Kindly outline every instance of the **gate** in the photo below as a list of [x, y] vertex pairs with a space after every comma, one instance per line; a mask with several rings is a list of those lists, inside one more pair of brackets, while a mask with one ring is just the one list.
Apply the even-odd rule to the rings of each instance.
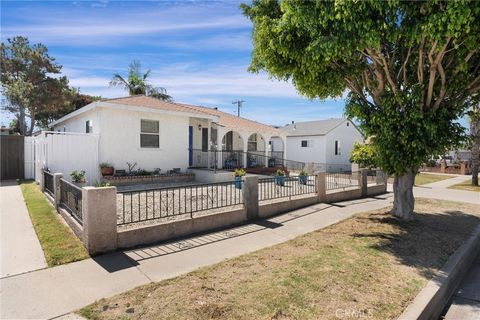
[[0, 180], [17, 179], [24, 179], [24, 136], [14, 135], [0, 135], [1, 157]]

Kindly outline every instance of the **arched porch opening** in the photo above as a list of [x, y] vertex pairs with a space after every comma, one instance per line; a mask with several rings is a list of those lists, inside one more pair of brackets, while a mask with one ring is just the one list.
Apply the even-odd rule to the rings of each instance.
[[244, 141], [241, 135], [237, 131], [230, 130], [224, 134], [221, 140], [221, 152], [218, 153], [218, 157], [219, 167], [226, 169], [233, 169], [246, 167], [244, 165]]

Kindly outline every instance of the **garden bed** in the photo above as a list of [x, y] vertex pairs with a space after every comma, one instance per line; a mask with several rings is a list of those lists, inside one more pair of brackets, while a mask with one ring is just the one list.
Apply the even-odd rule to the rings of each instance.
[[468, 204], [435, 200], [417, 199], [416, 206], [417, 216], [414, 222], [402, 222], [388, 214], [386, 209], [364, 213], [326, 228], [297, 238], [278, 245], [236, 258], [169, 280], [142, 286], [111, 298], [101, 300], [81, 310], [80, 314], [90, 319], [132, 319], [136, 318], [155, 319], [232, 319], [337, 319], [348, 312], [357, 314], [357, 318], [380, 319], [395, 319], [456, 250], [464, 242], [479, 223], [480, 207]]
[[135, 184], [142, 184], [169, 183], [190, 182], [194, 181], [195, 177], [194, 173], [174, 173], [170, 174], [146, 175], [137, 175], [115, 176], [107, 176], [103, 177], [104, 182], [106, 182], [113, 186]]

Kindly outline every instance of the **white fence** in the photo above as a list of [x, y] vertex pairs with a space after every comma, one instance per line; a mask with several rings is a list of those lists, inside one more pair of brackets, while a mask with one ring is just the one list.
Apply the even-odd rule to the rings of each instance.
[[35, 177], [35, 146], [34, 148], [35, 138], [33, 137], [25, 137], [24, 140], [24, 175], [25, 179], [34, 179]]
[[75, 170], [84, 170], [86, 173], [86, 178], [89, 185], [93, 185], [96, 181], [100, 181], [100, 176], [98, 150], [98, 135], [89, 134], [58, 132], [43, 132], [34, 139], [35, 171], [35, 180], [40, 182], [42, 171], [44, 169], [48, 169], [52, 172], [61, 172], [65, 174], [65, 179], [70, 180], [70, 173]]

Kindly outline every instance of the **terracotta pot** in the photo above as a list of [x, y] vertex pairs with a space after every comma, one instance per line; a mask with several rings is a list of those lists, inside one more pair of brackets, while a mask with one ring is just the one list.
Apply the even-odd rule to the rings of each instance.
[[112, 167], [103, 167], [105, 168], [101, 168], [101, 172], [102, 176], [112, 176], [114, 172], [114, 168]]

